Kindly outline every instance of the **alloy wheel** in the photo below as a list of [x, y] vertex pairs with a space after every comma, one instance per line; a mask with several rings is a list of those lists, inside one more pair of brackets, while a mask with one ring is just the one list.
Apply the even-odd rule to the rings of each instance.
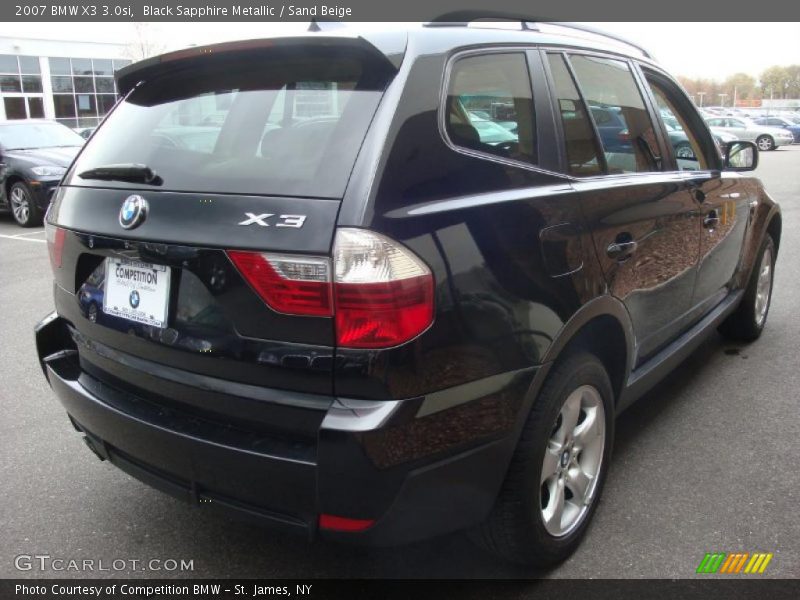
[[10, 196], [11, 208], [15, 219], [20, 223], [25, 223], [28, 221], [30, 213], [30, 201], [24, 188], [20, 186], [16, 186], [12, 188]]
[[761, 262], [759, 266], [759, 272], [756, 287], [756, 293], [754, 310], [756, 323], [759, 327], [763, 326], [768, 310], [771, 292], [773, 271], [772, 266], [772, 251], [770, 247], [765, 247]]
[[548, 533], [556, 537], [562, 537], [570, 533], [583, 521], [593, 500], [602, 465], [605, 441], [605, 413], [601, 394], [593, 385], [583, 385], [571, 392], [566, 399], [554, 424], [551, 436], [547, 443], [543, 462], [540, 491], [540, 508], [542, 520]]
[[773, 148], [773, 143], [771, 139], [766, 136], [762, 136], [757, 142], [759, 150], [764, 151], [769, 151]]

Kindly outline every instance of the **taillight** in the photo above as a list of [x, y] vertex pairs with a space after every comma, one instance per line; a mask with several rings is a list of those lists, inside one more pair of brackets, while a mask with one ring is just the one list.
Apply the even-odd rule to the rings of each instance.
[[334, 316], [337, 346], [351, 348], [386, 348], [403, 344], [425, 331], [432, 324], [434, 313], [434, 280], [430, 269], [407, 248], [380, 234], [360, 229], [338, 229], [334, 243], [333, 274], [328, 258], [323, 257], [235, 251], [228, 251], [228, 255], [244, 278], [270, 307], [281, 313], [303, 316]]
[[355, 519], [324, 514], [319, 515], [319, 526], [322, 530], [346, 532], [359, 532], [370, 528], [376, 522], [371, 519]]
[[407, 248], [380, 234], [360, 229], [338, 229], [334, 245], [334, 299], [337, 342], [339, 346], [353, 348], [387, 348], [409, 341], [427, 329], [433, 321], [434, 309], [434, 280], [429, 268]]
[[61, 228], [49, 224], [45, 224], [45, 231], [51, 267], [54, 271], [62, 267], [62, 257], [66, 231]]
[[246, 280], [266, 303], [276, 311], [287, 314], [305, 316], [332, 316], [330, 268], [329, 260], [324, 257], [305, 257], [301, 255], [287, 255], [234, 251], [228, 251], [228, 255]]

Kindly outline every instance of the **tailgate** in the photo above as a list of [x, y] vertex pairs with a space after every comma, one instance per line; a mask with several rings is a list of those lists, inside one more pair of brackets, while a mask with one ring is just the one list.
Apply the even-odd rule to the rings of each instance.
[[[174, 370], [254, 386], [316, 394], [332, 393], [333, 324], [330, 317], [284, 315], [270, 308], [247, 283], [224, 251], [231, 248], [328, 255], [338, 210], [337, 201], [183, 194], [167, 192], [139, 192], [148, 202], [148, 216], [137, 229], [123, 232], [118, 221], [121, 205], [131, 192], [94, 188], [60, 188], [47, 220], [64, 230], [61, 266], [55, 269], [57, 309], [84, 342], [81, 358], [110, 370], [106, 348]], [[130, 306], [110, 307], [109, 280], [117, 281], [124, 274], [107, 270], [148, 269], [156, 271], [157, 281], [149, 282], [164, 294], [164, 322], [141, 322], [120, 316], [120, 309], [130, 310]], [[293, 215], [303, 215], [306, 223], [300, 228], [238, 224], [254, 215], [286, 215], [290, 207]], [[135, 281], [130, 290], [138, 293], [143, 303], [148, 282]], [[136, 369], [122, 369], [116, 375], [135, 384]], [[129, 297], [118, 292], [112, 297], [115, 304]]]

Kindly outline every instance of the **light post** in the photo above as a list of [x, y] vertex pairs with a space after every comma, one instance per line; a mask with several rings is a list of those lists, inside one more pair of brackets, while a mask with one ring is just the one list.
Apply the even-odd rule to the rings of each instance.
[[718, 95], [720, 99], [720, 106], [724, 107], [724, 102], [725, 98], [729, 95], [726, 93], [719, 93]]
[[700, 100], [699, 106], [702, 107], [703, 105], [703, 98], [706, 94], [706, 92], [702, 92], [698, 91], [697, 94], [699, 96]]

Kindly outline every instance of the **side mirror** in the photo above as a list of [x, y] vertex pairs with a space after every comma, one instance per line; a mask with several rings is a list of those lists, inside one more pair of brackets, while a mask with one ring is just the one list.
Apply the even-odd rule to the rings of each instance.
[[725, 150], [724, 169], [732, 171], [750, 171], [755, 170], [758, 165], [758, 160], [759, 154], [757, 146], [753, 142], [745, 141], [735, 141], [726, 143]]

